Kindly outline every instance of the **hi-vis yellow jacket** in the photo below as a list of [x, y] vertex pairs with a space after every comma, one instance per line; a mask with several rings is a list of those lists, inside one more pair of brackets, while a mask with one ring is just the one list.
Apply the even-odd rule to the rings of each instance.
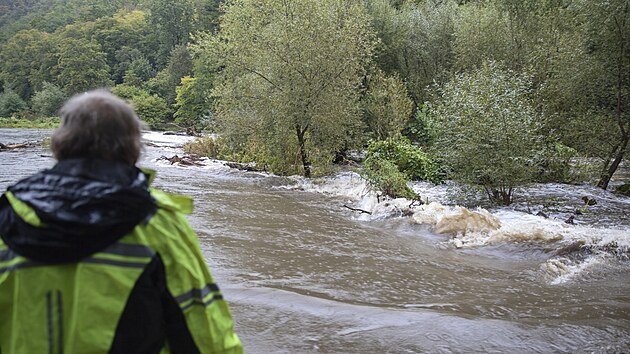
[[234, 331], [230, 311], [203, 258], [196, 236], [183, 215], [192, 210], [192, 201], [186, 197], [176, 196], [148, 188], [148, 176], [138, 170], [119, 166], [112, 167], [110, 162], [60, 161], [55, 167], [28, 178], [9, 188], [0, 200], [0, 354], [19, 353], [242, 353], [242, 346]]

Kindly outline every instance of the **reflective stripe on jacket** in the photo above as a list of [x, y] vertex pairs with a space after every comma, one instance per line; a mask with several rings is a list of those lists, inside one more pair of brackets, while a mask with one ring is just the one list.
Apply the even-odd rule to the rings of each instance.
[[[192, 201], [185, 197], [171, 195], [157, 190], [151, 190], [151, 195], [157, 202], [157, 210], [148, 221], [137, 225], [132, 231], [105, 248], [77, 262], [53, 264], [35, 261], [18, 255], [0, 240], [0, 353], [170, 353], [242, 353], [242, 346], [234, 331], [230, 311], [205, 262], [196, 237], [184, 215], [192, 210]], [[16, 214], [24, 221], [34, 227], [45, 227], [30, 207], [7, 194], [8, 200]]]

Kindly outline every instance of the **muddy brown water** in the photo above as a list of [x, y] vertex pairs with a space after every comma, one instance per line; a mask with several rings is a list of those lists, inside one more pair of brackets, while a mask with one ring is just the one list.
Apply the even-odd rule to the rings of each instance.
[[[282, 187], [293, 183], [289, 179], [227, 169], [218, 164], [213, 168], [178, 167], [156, 161], [158, 156], [179, 153], [178, 149], [167, 145], [148, 147], [140, 165], [158, 170], [156, 186], [169, 191], [194, 196], [196, 209], [189, 219], [199, 236], [201, 246], [215, 277], [231, 306], [237, 330], [248, 353], [620, 353], [630, 351], [630, 266], [627, 260], [613, 255], [567, 282], [549, 282], [540, 266], [551, 257], [544, 246], [532, 243], [490, 245], [485, 247], [461, 249], [444, 245], [445, 236], [432, 233], [429, 227], [395, 217], [369, 221], [358, 220], [349, 210], [343, 208], [344, 200], [334, 196]], [[54, 163], [45, 148], [0, 152], [0, 188], [4, 189], [14, 182]], [[40, 140], [51, 131], [0, 129], [0, 142], [8, 143]]]

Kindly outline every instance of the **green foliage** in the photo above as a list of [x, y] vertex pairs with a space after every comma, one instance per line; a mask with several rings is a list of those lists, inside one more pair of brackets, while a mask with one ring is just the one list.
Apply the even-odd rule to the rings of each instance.
[[60, 119], [56, 117], [52, 117], [48, 118], [39, 118], [34, 120], [21, 118], [22, 119], [14, 118], [0, 118], [0, 128], [26, 128], [47, 129], [51, 129], [59, 127]]
[[537, 154], [534, 159], [534, 163], [538, 170], [536, 178], [536, 182], [560, 182], [567, 183], [576, 181], [576, 176], [572, 172], [572, 168], [571, 164], [572, 160], [578, 156], [578, 151], [572, 148], [557, 142], [546, 147]]
[[393, 163], [400, 171], [413, 180], [426, 180], [435, 183], [439, 183], [442, 181], [441, 174], [437, 165], [429, 156], [418, 147], [405, 138], [401, 138], [395, 139], [390, 138], [380, 141], [374, 141], [369, 144], [367, 151], [366, 160], [371, 159], [386, 160]]
[[544, 141], [541, 131], [541, 118], [534, 109], [529, 98], [531, 82], [527, 76], [517, 75], [491, 62], [470, 73], [456, 75], [452, 81], [442, 86], [439, 90], [441, 96], [432, 114], [437, 133], [436, 152], [441, 158], [443, 164], [449, 168], [451, 177], [463, 183], [484, 187], [491, 200], [505, 204], [511, 204], [514, 188], [535, 180], [536, 170], [533, 161], [538, 151], [542, 150]]
[[400, 171], [394, 162], [381, 158], [376, 155], [366, 158], [363, 168], [363, 175], [366, 179], [372, 188], [381, 192], [385, 195], [395, 198], [401, 197], [413, 200], [418, 198], [417, 194], [407, 185], [409, 178], [406, 174]]
[[184, 76], [181, 81], [181, 85], [176, 88], [177, 95], [175, 107], [176, 111], [174, 114], [175, 122], [191, 133], [197, 133], [207, 127], [207, 116], [209, 111], [206, 102], [204, 92], [198, 87], [196, 79], [189, 76]]
[[156, 95], [152, 95], [147, 91], [143, 89], [129, 85], [121, 84], [112, 88], [112, 93], [127, 100], [134, 108], [139, 118], [149, 125], [152, 128], [158, 128], [165, 123], [171, 112], [164, 99]]
[[453, 50], [454, 19], [457, 15], [458, 7], [451, 1], [407, 1], [402, 5], [388, 4], [388, 0], [368, 0], [368, 10], [373, 19], [372, 25], [380, 40], [377, 61], [383, 71], [389, 74], [398, 73], [405, 83], [410, 97], [416, 105], [428, 100], [431, 94], [429, 87], [433, 82], [441, 83], [447, 79], [454, 61]]
[[386, 76], [381, 70], [375, 70], [375, 72], [367, 76], [367, 84], [368, 90], [363, 101], [365, 116], [370, 131], [379, 140], [399, 137], [404, 126], [411, 114], [412, 108], [412, 102], [409, 98], [404, 84], [397, 75], [391, 76]]
[[214, 54], [216, 68], [222, 67], [219, 84], [214, 87], [213, 94], [217, 99], [215, 115], [222, 133], [235, 149], [261, 145], [271, 161], [285, 161], [277, 165], [289, 166], [293, 164], [297, 155], [301, 161], [304, 175], [310, 176], [312, 165], [330, 162], [336, 152], [351, 143], [349, 137], [360, 129], [359, 88], [375, 44], [374, 37], [369, 28], [369, 19], [360, 3], [352, 1], [325, 0], [319, 1], [299, 0], [291, 1], [273, 0], [257, 1], [249, 0], [237, 1], [226, 1], [225, 13], [221, 20], [221, 30], [217, 36], [200, 37], [196, 51], [210, 51]]
[[209, 157], [215, 159], [221, 159], [223, 156], [223, 152], [224, 148], [222, 147], [220, 139], [215, 137], [209, 136], [203, 136], [185, 144], [183, 148], [186, 153]]
[[616, 193], [630, 197], [630, 183], [629, 183], [619, 186], [615, 189]]
[[181, 0], [177, 1], [165, 0], [151, 0], [148, 4], [149, 15], [148, 20], [155, 30], [155, 35], [156, 39], [159, 44], [159, 57], [163, 58], [167, 58], [172, 49], [179, 45], [185, 45], [188, 43], [190, 34], [193, 31], [194, 19], [193, 5], [191, 0]]
[[510, 20], [506, 13], [497, 6], [497, 2], [487, 2], [483, 1], [469, 3], [461, 7], [461, 11], [456, 19], [454, 27], [455, 34], [454, 47], [455, 56], [457, 60], [454, 66], [459, 70], [468, 70], [477, 68], [489, 60], [506, 63], [512, 54], [510, 31]]
[[431, 112], [430, 106], [427, 102], [418, 107], [414, 116], [408, 122], [402, 134], [419, 146], [428, 147], [432, 146], [436, 138], [436, 134], [435, 130], [432, 126], [432, 120], [430, 116]]
[[17, 93], [10, 89], [6, 89], [0, 96], [0, 117], [10, 117], [17, 113], [21, 112], [27, 108], [26, 104]]
[[190, 54], [186, 46], [176, 46], [172, 51], [167, 66], [159, 72], [151, 79], [147, 82], [146, 86], [149, 90], [151, 92], [165, 99], [168, 104], [174, 104], [176, 97], [176, 87], [180, 84], [181, 80], [184, 76], [190, 76], [192, 73], [193, 64]]
[[147, 93], [132, 98], [131, 103], [139, 117], [143, 121], [153, 128], [158, 128], [165, 123], [171, 112], [165, 101], [157, 95], [151, 95]]
[[0, 80], [4, 81], [4, 86], [13, 90], [24, 99], [28, 99], [31, 95], [35, 87], [40, 83], [38, 79], [43, 76], [45, 71], [50, 68], [45, 64], [50, 60], [50, 54], [52, 50], [53, 44], [47, 34], [34, 30], [25, 30], [19, 32], [2, 45], [0, 49]]
[[51, 116], [56, 116], [66, 99], [64, 92], [57, 86], [44, 81], [42, 89], [36, 92], [31, 101], [32, 109], [36, 114], [46, 117]]
[[98, 43], [84, 39], [75, 39], [69, 38], [62, 40], [58, 48], [57, 57], [57, 64], [53, 69], [57, 76], [57, 82], [61, 85], [68, 96], [96, 88], [110, 86], [111, 82], [109, 78], [109, 67], [106, 61], [106, 57]]

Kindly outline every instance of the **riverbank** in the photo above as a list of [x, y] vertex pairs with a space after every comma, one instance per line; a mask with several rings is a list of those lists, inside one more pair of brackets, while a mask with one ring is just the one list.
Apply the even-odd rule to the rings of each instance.
[[49, 117], [45, 118], [28, 119], [22, 118], [0, 118], [0, 128], [11, 128], [34, 129], [52, 129], [58, 127], [60, 123], [60, 119], [57, 117]]

